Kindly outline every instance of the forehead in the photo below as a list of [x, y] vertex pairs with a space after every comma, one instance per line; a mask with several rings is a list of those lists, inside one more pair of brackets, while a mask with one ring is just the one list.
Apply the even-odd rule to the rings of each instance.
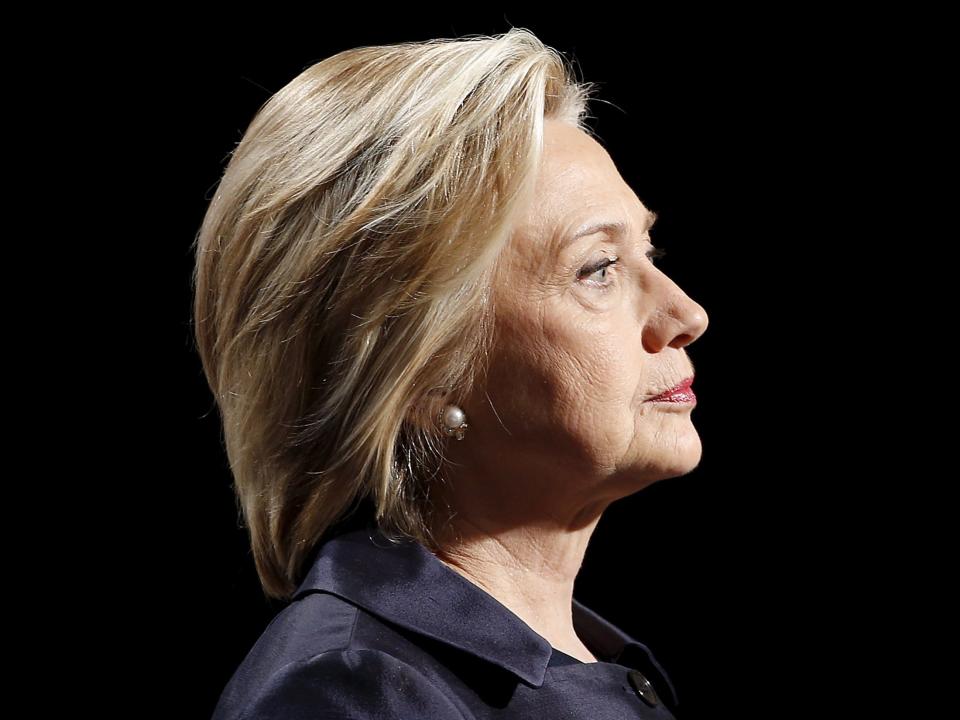
[[622, 177], [610, 155], [598, 142], [584, 131], [560, 121], [548, 120], [544, 126], [544, 142], [543, 155], [531, 205], [522, 228], [525, 232], [543, 236], [555, 236], [571, 230], [571, 226], [592, 220], [601, 221], [622, 221], [642, 229], [647, 223], [649, 211]]

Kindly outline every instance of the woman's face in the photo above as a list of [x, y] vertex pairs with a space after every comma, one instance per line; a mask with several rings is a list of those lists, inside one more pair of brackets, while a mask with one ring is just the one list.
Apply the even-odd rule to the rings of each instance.
[[[455, 494], [469, 493], [458, 506], [478, 509], [486, 492], [490, 511], [524, 516], [545, 511], [558, 518], [632, 493], [657, 480], [687, 473], [699, 464], [702, 444], [691, 420], [692, 403], [644, 402], [694, 374], [685, 348], [704, 332], [708, 323], [706, 312], [654, 264], [649, 228], [653, 215], [624, 181], [606, 150], [585, 132], [559, 121], [546, 121], [543, 161], [534, 199], [506, 249], [494, 289], [497, 335], [488, 373], [471, 398], [450, 398], [466, 411], [469, 427], [463, 440], [447, 443]], [[624, 231], [600, 230], [574, 238], [579, 230], [597, 223], [624, 223]]]

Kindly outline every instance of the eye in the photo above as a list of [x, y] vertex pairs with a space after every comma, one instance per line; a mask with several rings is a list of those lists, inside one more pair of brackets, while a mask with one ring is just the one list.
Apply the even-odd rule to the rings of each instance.
[[605, 281], [608, 274], [607, 268], [615, 264], [620, 259], [617, 257], [604, 259], [598, 263], [583, 267], [578, 274], [578, 280], [585, 278], [589, 278], [604, 273], [600, 278], [600, 282], [588, 282], [587, 285], [591, 285], [601, 289], [607, 288], [612, 283]]
[[[619, 258], [615, 257], [613, 258], [607, 258], [597, 263], [585, 267], [580, 270], [577, 277], [580, 280], [598, 275], [600, 282], [589, 282], [585, 284], [594, 286], [600, 289], [606, 289], [612, 284], [606, 281], [608, 274], [607, 269], [618, 262]], [[664, 257], [667, 253], [665, 249], [657, 247], [653, 247], [644, 254], [652, 262], [656, 259]]]

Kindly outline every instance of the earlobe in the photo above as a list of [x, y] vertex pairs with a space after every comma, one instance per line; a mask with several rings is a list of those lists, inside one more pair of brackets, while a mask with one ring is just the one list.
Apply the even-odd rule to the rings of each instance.
[[448, 390], [444, 388], [436, 388], [429, 391], [411, 406], [407, 414], [407, 421], [412, 424], [431, 433], [442, 432], [447, 436], [462, 440], [468, 425], [465, 411], [458, 405], [450, 401]]

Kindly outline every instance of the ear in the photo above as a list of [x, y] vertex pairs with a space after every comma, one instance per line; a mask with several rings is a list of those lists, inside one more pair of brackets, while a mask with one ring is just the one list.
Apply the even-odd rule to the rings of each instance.
[[410, 424], [428, 431], [437, 431], [439, 427], [438, 415], [447, 403], [448, 393], [446, 388], [440, 387], [431, 389], [414, 401], [410, 406], [406, 414], [406, 421]]

